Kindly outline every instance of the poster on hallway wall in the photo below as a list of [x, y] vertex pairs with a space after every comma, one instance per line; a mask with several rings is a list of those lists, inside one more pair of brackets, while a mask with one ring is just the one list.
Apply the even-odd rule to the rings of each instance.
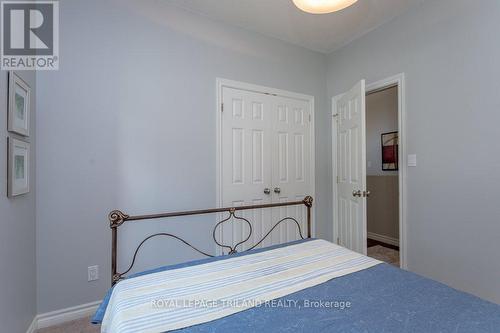
[[382, 171], [398, 171], [398, 158], [399, 136], [397, 131], [395, 132], [384, 133], [381, 135], [382, 151]]

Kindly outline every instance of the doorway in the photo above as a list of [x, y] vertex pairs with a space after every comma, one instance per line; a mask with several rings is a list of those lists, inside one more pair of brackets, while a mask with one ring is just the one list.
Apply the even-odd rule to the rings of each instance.
[[366, 93], [366, 185], [370, 192], [366, 199], [367, 203], [367, 255], [398, 267], [400, 266], [399, 251], [399, 167], [398, 159], [399, 151], [398, 106], [398, 91], [397, 86], [390, 86]]
[[[369, 247], [380, 246], [386, 249], [398, 251], [393, 254], [397, 259], [398, 255], [400, 268], [406, 268], [406, 220], [405, 216], [406, 208], [405, 202], [406, 194], [406, 160], [404, 82], [404, 73], [395, 76], [366, 85], [364, 80], [357, 83], [350, 91], [332, 98], [332, 152], [333, 190], [333, 240], [343, 246], [366, 255]], [[392, 122], [392, 129], [378, 133], [379, 137], [377, 142], [380, 160], [382, 164], [382, 152], [385, 148], [386, 156], [384, 165], [377, 165], [379, 160], [368, 156], [367, 143], [367, 99], [371, 99], [384, 91], [392, 92], [396, 99], [397, 115], [397, 126]], [[391, 173], [393, 194], [398, 202], [391, 201], [394, 207], [391, 211], [393, 220], [396, 219], [396, 231], [397, 237], [384, 238], [379, 236], [386, 232], [378, 233], [368, 223], [369, 213], [371, 221], [375, 218], [377, 213], [373, 206], [377, 198], [385, 200], [385, 196], [376, 188], [374, 193], [369, 186], [378, 186], [370, 175], [372, 168], [388, 169], [381, 174]], [[387, 141], [384, 145], [393, 147], [382, 148], [382, 133]], [[397, 191], [393, 190], [396, 185]]]

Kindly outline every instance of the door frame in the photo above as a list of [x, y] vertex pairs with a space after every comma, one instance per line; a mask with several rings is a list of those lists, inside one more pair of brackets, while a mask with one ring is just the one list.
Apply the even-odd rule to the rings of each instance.
[[[309, 103], [311, 115], [310, 126], [310, 162], [311, 196], [316, 200], [315, 175], [315, 119], [314, 96], [253, 84], [221, 78], [216, 78], [216, 105], [215, 109], [216, 115], [216, 207], [221, 207], [222, 203], [223, 188], [222, 181], [222, 116], [222, 92], [224, 87], [277, 96], [301, 100]], [[316, 233], [316, 224], [315, 201], [313, 201], [312, 218], [312, 236], [315, 237]]]
[[[407, 160], [406, 121], [405, 84], [405, 74], [401, 73], [372, 83], [366, 85], [366, 94], [371, 93], [394, 86], [398, 87], [398, 127], [400, 142], [398, 154], [399, 158], [398, 162], [400, 167], [398, 171], [399, 183], [399, 231], [400, 267], [407, 270], [407, 219], [406, 215], [407, 207]], [[337, 136], [338, 134], [336, 116], [337, 118], [337, 111], [336, 107], [337, 101], [344, 94], [340, 94], [332, 98], [332, 157], [333, 201], [332, 205], [333, 209], [333, 240], [336, 241], [338, 237], [338, 196], [337, 179], [338, 167], [337, 162], [338, 158], [337, 151]]]

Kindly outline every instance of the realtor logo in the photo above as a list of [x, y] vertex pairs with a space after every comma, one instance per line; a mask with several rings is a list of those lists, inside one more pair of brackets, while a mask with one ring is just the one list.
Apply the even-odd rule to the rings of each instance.
[[58, 1], [1, 1], [1, 68], [5, 70], [57, 70], [59, 63], [59, 5]]

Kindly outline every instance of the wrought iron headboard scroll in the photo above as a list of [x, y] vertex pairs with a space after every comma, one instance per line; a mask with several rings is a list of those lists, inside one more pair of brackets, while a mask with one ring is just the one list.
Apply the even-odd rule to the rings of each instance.
[[[137, 255], [143, 244], [152, 238], [160, 236], [167, 236], [178, 240], [203, 255], [209, 257], [214, 256], [198, 249], [183, 239], [175, 235], [168, 233], [159, 233], [151, 235], [144, 239], [135, 250], [132, 262], [126, 271], [119, 273], [117, 270], [117, 261], [118, 229], [124, 222], [165, 218], [218, 213], [229, 212], [229, 216], [220, 221], [215, 225], [212, 235], [214, 240], [217, 245], [228, 250], [229, 255], [237, 252], [237, 248], [249, 240], [252, 234], [252, 225], [246, 218], [235, 215], [235, 212], [244, 210], [259, 209], [304, 205], [307, 209], [307, 238], [311, 238], [311, 211], [313, 200], [312, 196], [307, 196], [301, 201], [273, 203], [274, 204], [252, 205], [235, 207], [219, 208], [199, 210], [168, 213], [134, 216], [130, 216], [118, 210], [111, 211], [108, 217], [112, 233], [112, 286], [120, 280], [133, 268]], [[245, 222], [249, 227], [249, 233], [247, 237], [235, 245], [228, 245], [220, 243], [217, 239], [216, 234], [217, 228], [232, 218]], [[263, 242], [280, 223], [287, 221], [293, 221], [298, 228], [299, 236], [304, 239], [299, 222], [294, 217], [286, 217], [277, 222], [262, 238], [262, 239], [246, 250], [247, 251], [255, 248]]]

